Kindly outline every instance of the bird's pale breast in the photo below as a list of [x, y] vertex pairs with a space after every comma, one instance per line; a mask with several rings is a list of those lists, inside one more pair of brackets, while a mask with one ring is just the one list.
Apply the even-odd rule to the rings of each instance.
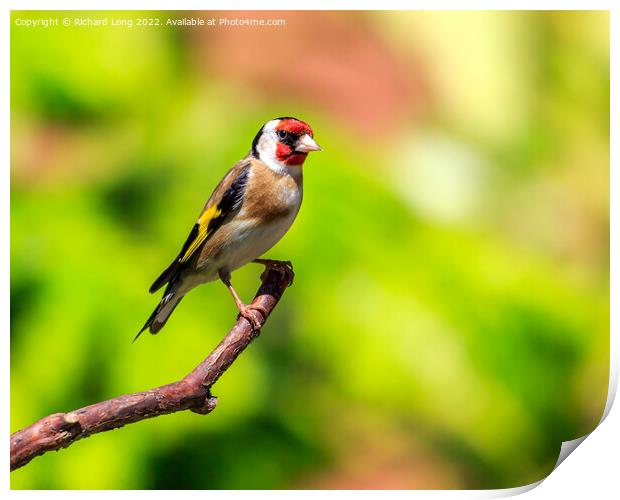
[[203, 280], [210, 281], [217, 278], [217, 271], [222, 268], [232, 271], [261, 256], [277, 243], [286, 233], [292, 224], [299, 210], [302, 199], [302, 183], [301, 172], [296, 180], [292, 175], [276, 173], [259, 161], [253, 166], [247, 186], [241, 210], [234, 219], [222, 226], [206, 244], [203, 253], [208, 258], [199, 263]]

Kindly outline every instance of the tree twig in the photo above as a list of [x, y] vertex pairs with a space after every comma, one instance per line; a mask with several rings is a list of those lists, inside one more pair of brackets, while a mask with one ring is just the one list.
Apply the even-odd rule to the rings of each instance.
[[10, 466], [13, 471], [27, 464], [34, 458], [46, 452], [67, 447], [76, 441], [96, 433], [103, 432], [145, 419], [189, 409], [200, 414], [210, 413], [216, 407], [217, 399], [211, 395], [210, 389], [224, 372], [259, 333], [267, 318], [292, 280], [292, 275], [268, 268], [261, 277], [262, 283], [252, 303], [252, 307], [264, 312], [255, 330], [245, 318], [239, 317], [236, 323], [226, 336], [209, 355], [187, 376], [176, 382], [142, 392], [121, 396], [66, 413], [52, 414], [11, 435], [11, 450]]

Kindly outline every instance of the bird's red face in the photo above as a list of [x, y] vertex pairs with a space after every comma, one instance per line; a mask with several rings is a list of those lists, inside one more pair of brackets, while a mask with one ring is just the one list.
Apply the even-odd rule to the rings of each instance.
[[298, 166], [303, 164], [309, 151], [318, 150], [318, 146], [312, 139], [313, 145], [306, 138], [305, 142], [307, 147], [300, 147], [298, 143], [302, 137], [308, 136], [311, 140], [313, 137], [313, 132], [310, 126], [303, 121], [293, 118], [281, 119], [275, 130], [278, 140], [276, 147], [276, 159], [288, 166]]
[[270, 121], [263, 126], [255, 138], [252, 147], [252, 154], [262, 160], [268, 165], [276, 170], [291, 167], [300, 167], [304, 162], [309, 152], [322, 150], [314, 140], [312, 127], [300, 120], [292, 117], [282, 117]]

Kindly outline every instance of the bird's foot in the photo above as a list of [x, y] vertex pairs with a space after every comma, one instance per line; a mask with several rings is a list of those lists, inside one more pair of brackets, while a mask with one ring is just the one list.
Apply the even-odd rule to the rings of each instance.
[[281, 277], [284, 278], [286, 277], [289, 282], [290, 287], [293, 283], [295, 274], [294, 274], [292, 262], [290, 261], [282, 261], [270, 259], [256, 259], [252, 262], [265, 265], [265, 270], [261, 276], [261, 280], [264, 279], [267, 272], [272, 269], [280, 273]]
[[259, 331], [263, 323], [267, 316], [266, 311], [262, 310], [261, 306], [251, 306], [243, 305], [239, 307], [239, 313], [238, 317], [242, 317], [247, 320], [254, 331]]

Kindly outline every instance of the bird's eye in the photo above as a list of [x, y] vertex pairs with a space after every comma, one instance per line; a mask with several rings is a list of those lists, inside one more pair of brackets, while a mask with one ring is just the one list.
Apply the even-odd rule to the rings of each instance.
[[279, 130], [278, 132], [278, 136], [280, 139], [284, 139], [288, 136], [288, 132], [284, 130]]

